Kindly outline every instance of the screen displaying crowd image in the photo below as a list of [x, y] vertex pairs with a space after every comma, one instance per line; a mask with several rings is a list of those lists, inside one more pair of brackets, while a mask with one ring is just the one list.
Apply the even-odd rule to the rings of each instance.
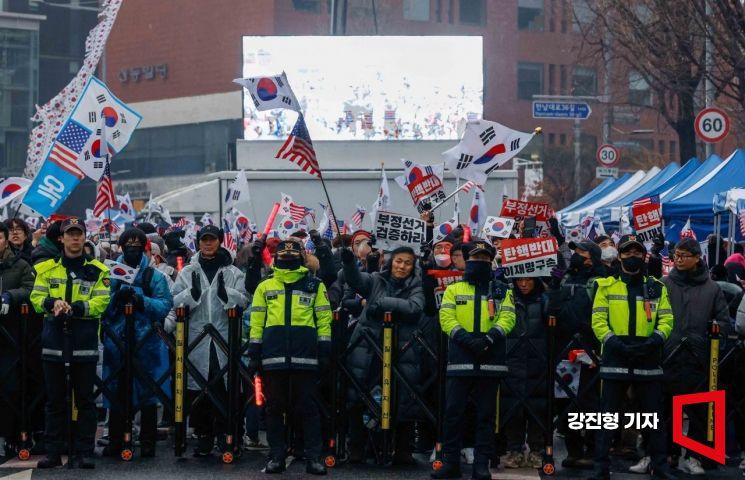
[[[482, 118], [483, 109], [483, 57], [482, 36], [301, 36], [295, 37], [243, 36], [243, 77], [252, 77], [281, 74], [285, 70], [290, 85], [300, 103], [313, 140], [459, 140], [468, 121]], [[289, 110], [257, 111], [244, 88], [244, 138], [248, 140], [284, 140], [292, 129], [297, 113]]]

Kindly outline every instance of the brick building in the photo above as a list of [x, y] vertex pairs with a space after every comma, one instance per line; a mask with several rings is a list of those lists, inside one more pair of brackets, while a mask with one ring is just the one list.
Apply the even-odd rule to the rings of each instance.
[[[106, 82], [118, 96], [143, 114], [144, 122], [119, 160], [119, 178], [131, 180], [126, 187], [136, 196], [144, 197], [153, 185], [147, 178], [202, 174], [231, 168], [228, 145], [242, 137], [241, 90], [231, 80], [242, 75], [241, 36], [246, 35], [329, 35], [331, 0], [236, 0], [202, 1], [126, 0], [109, 39], [106, 58]], [[344, 30], [349, 35], [483, 35], [484, 61], [484, 117], [525, 131], [541, 125], [545, 135], [536, 138], [522, 156], [538, 162], [562, 147], [571, 150], [574, 139], [572, 120], [534, 120], [531, 115], [533, 95], [558, 95], [603, 96], [605, 83], [602, 60], [582, 51], [576, 22], [591, 21], [579, 0], [574, 11], [571, 0], [347, 0]], [[594, 178], [594, 153], [602, 141], [606, 108], [613, 108], [607, 120], [610, 139], [626, 153], [643, 149], [659, 156], [661, 161], [679, 161], [676, 135], [657, 114], [642, 107], [651, 103], [651, 91], [639, 76], [614, 66], [614, 77], [608, 90], [612, 107], [594, 102], [592, 117], [582, 123], [581, 139], [583, 166]]]

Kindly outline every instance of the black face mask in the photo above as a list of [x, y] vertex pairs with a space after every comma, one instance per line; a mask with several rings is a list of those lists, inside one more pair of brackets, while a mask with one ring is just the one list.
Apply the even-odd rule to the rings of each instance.
[[490, 282], [492, 275], [491, 266], [491, 262], [469, 260], [465, 262], [464, 279], [469, 282], [480, 284]]
[[621, 260], [623, 268], [626, 272], [633, 274], [638, 272], [641, 268], [644, 263], [644, 258], [636, 257], [630, 257]]
[[581, 271], [585, 269], [584, 263], [586, 259], [582, 256], [574, 252], [570, 258], [569, 269], [577, 272]]
[[134, 267], [139, 265], [141, 261], [143, 253], [143, 247], [137, 246], [131, 246], [127, 247], [124, 247], [122, 251], [123, 255], [124, 262], [128, 265]]
[[288, 259], [278, 259], [280, 258], [275, 259], [274, 264], [277, 268], [285, 269], [290, 270], [295, 270], [299, 268], [303, 265], [303, 260], [301, 256], [296, 258]]

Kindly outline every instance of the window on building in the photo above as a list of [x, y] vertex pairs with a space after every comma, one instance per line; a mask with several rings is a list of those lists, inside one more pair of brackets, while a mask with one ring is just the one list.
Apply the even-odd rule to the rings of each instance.
[[566, 144], [566, 134], [560, 134], [559, 139], [560, 137], [560, 142], [559, 142], [561, 146], [565, 146]]
[[518, 64], [518, 84], [517, 88], [518, 92], [518, 99], [532, 99], [534, 95], [539, 95], [543, 93], [543, 64], [537, 63], [526, 63], [522, 62]]
[[459, 5], [460, 22], [468, 24], [482, 25], [486, 25], [486, 15], [485, 0], [460, 0]]
[[594, 23], [595, 15], [590, 6], [589, 0], [573, 0], [572, 4], [573, 10], [573, 31], [577, 33], [585, 31]]
[[652, 96], [649, 84], [642, 76], [642, 75], [635, 71], [631, 71], [629, 74], [629, 103], [634, 105], [649, 106], [652, 104]]
[[518, 12], [517, 16], [518, 20], [518, 30], [525, 31], [544, 31], [544, 0], [518, 0]]
[[555, 76], [556, 72], [555, 71], [556, 69], [554, 64], [549, 64], [548, 69], [548, 95], [555, 95], [556, 93]]
[[430, 21], [430, 0], [404, 0], [403, 5], [403, 16], [405, 20], [420, 21]]
[[292, 3], [295, 10], [303, 11], [307, 12], [320, 13], [320, 9], [321, 1], [319, 0], [292, 0]]
[[578, 96], [595, 96], [597, 93], [597, 79], [595, 70], [591, 68], [575, 66], [572, 73], [572, 94]]
[[567, 70], [565, 65], [561, 65], [560, 68], [560, 85], [559, 94], [564, 96], [567, 92]]
[[[677, 142], [675, 141], [670, 141], [669, 144], [669, 149], [670, 161], [675, 161], [677, 160], [678, 152]], [[682, 161], [686, 161], [689, 159], [682, 159]]]
[[662, 156], [664, 156], [665, 152], [665, 141], [663, 140], [659, 140], [658, 143], [658, 153]]
[[551, 146], [555, 145], [555, 134], [553, 133], [549, 133], [548, 136], [549, 141], [548, 142]]

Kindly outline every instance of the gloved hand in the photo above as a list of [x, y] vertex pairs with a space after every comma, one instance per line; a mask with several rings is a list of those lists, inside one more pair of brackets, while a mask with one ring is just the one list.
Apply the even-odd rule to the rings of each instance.
[[252, 378], [259, 372], [261, 364], [260, 359], [253, 357], [252, 356], [249, 360], [247, 367], [247, 371], [250, 377]]
[[550, 271], [550, 275], [548, 283], [549, 288], [553, 289], [557, 289], [560, 287], [562, 278], [563, 278], [565, 271], [557, 266]]
[[199, 301], [202, 293], [201, 284], [200, 274], [196, 271], [192, 271], [192, 280], [191, 295], [194, 301]]
[[376, 272], [379, 270], [380, 256], [380, 251], [374, 250], [368, 254], [366, 259], [367, 263], [367, 272], [370, 273]]
[[377, 302], [379, 310], [383, 313], [388, 312], [393, 312], [396, 308], [396, 297], [380, 297]]
[[664, 343], [663, 338], [659, 335], [654, 332], [650, 337], [649, 336], [641, 346], [643, 351], [644, 351], [645, 355], [653, 355], [661, 352], [661, 349]]
[[143, 295], [135, 293], [134, 293], [132, 297], [132, 302], [136, 310], [141, 312], [145, 310], [144, 299]]
[[351, 264], [355, 261], [355, 257], [351, 249], [345, 247], [341, 249], [340, 255], [341, 259], [344, 264]]
[[113, 301], [116, 307], [122, 310], [126, 304], [133, 301], [134, 291], [131, 287], [127, 286], [122, 286], [114, 295]]
[[223, 275], [223, 272], [219, 272], [217, 278], [218, 285], [217, 294], [218, 298], [226, 304], [227, 304], [228, 300], [228, 295], [226, 290], [225, 283]]
[[7, 291], [0, 296], [0, 315], [4, 316], [8, 314], [9, 310], [10, 310], [11, 298], [10, 294]]
[[629, 350], [621, 339], [617, 335], [613, 335], [605, 341], [605, 348], [610, 352], [622, 355], [625, 355]]
[[560, 245], [564, 243], [564, 237], [561, 232], [558, 221], [556, 217], [552, 217], [548, 219], [549, 228], [551, 235], [557, 239], [557, 243]]
[[663, 234], [659, 234], [652, 239], [652, 246], [650, 249], [651, 254], [654, 255], [659, 255], [660, 251], [664, 248], [664, 236]]
[[317, 246], [321, 245], [324, 243], [322, 238], [320, 234], [317, 230], [313, 229], [309, 231], [309, 236], [312, 242]]
[[479, 336], [471, 333], [465, 341], [466, 348], [473, 354], [479, 358], [486, 353], [487, 350], [491, 347], [492, 343], [488, 339], [483, 336]]

